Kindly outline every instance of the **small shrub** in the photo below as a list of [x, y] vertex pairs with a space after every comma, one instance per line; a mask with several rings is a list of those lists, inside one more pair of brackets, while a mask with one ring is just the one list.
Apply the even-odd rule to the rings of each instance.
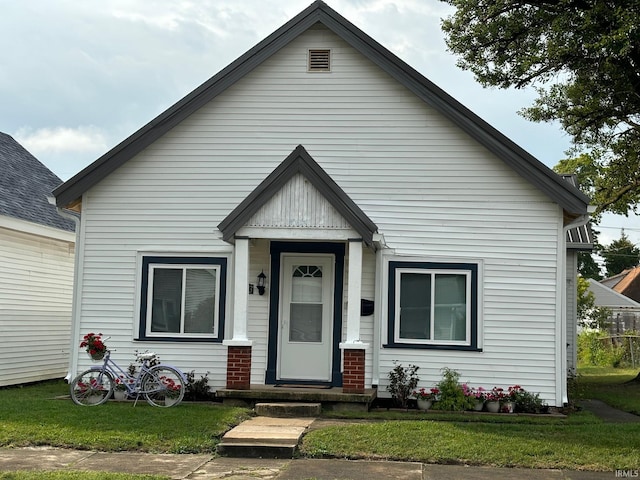
[[408, 404], [408, 400], [417, 386], [419, 379], [417, 372], [420, 368], [415, 365], [410, 365], [406, 368], [401, 364], [394, 362], [395, 367], [389, 372], [388, 377], [390, 382], [386, 390], [391, 394], [396, 404], [402, 408], [407, 408]]
[[440, 392], [438, 400], [432, 407], [437, 410], [462, 411], [472, 409], [475, 404], [475, 399], [471, 396], [465, 395], [465, 391], [459, 381], [460, 374], [456, 371], [446, 367], [442, 369], [442, 379], [436, 386]]
[[195, 371], [192, 371], [186, 374], [187, 380], [187, 384], [185, 390], [184, 400], [193, 401], [205, 401], [212, 400], [214, 396], [210, 391], [208, 384], [208, 372], [198, 380], [195, 380]]

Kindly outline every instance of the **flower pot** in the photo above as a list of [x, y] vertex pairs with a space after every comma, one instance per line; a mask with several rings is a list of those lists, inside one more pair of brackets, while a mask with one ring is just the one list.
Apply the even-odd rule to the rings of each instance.
[[127, 396], [127, 392], [124, 390], [115, 390], [113, 395], [115, 400], [126, 400]]
[[96, 404], [100, 402], [103, 398], [103, 395], [101, 394], [92, 394], [87, 397], [87, 404]]
[[178, 398], [169, 397], [165, 397], [165, 406], [169, 407], [177, 403], [178, 402]]
[[515, 411], [515, 403], [513, 402], [507, 401], [502, 404], [502, 408], [501, 411], [505, 413], [514, 413]]
[[99, 361], [103, 360], [105, 353], [103, 352], [99, 352], [94, 354], [90, 354], [88, 351], [87, 354], [93, 361]]
[[418, 397], [417, 402], [418, 409], [425, 411], [429, 410], [429, 408], [431, 408], [433, 401], [429, 399], [423, 399], [419, 398]]
[[500, 402], [498, 401], [487, 401], [486, 404], [487, 411], [491, 412], [492, 413], [498, 413], [500, 410]]
[[481, 399], [477, 399], [475, 402], [473, 409], [475, 411], [482, 411], [484, 406], [484, 400]]

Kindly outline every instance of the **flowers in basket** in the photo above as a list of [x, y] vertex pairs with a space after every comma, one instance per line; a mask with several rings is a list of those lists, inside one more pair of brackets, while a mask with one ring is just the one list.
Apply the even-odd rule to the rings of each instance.
[[176, 384], [174, 380], [166, 376], [161, 376], [160, 379], [163, 385], [166, 389], [166, 397], [171, 398], [177, 398], [180, 393], [181, 385]]
[[92, 359], [97, 360], [101, 360], [104, 356], [107, 350], [106, 346], [103, 342], [101, 333], [97, 334], [89, 333], [83, 337], [83, 340], [80, 345], [81, 348], [86, 348], [87, 353]]
[[412, 394], [416, 399], [421, 400], [426, 400], [437, 401], [440, 391], [436, 386], [428, 390], [424, 387], [417, 390], [414, 390]]

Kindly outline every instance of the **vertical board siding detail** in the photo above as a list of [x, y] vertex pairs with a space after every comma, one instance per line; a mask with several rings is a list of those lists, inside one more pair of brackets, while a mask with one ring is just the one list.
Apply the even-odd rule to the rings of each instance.
[[263, 227], [306, 228], [341, 229], [351, 228], [349, 224], [320, 192], [301, 173], [292, 177], [274, 196], [249, 219], [246, 226]]

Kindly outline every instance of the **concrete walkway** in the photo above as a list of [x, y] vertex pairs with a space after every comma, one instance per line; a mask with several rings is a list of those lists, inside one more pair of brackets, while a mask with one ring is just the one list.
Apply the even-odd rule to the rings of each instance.
[[199, 480], [223, 479], [228, 480], [303, 480], [307, 479], [324, 480], [439, 480], [443, 479], [452, 480], [598, 480], [605, 478], [615, 478], [615, 472], [588, 472], [481, 467], [449, 465], [435, 465], [407, 462], [367, 461], [353, 461], [337, 459], [263, 459], [215, 457], [208, 455], [182, 455], [160, 454], [92, 452], [44, 447], [30, 448], [0, 448], [0, 471], [43, 471], [103, 471], [134, 474], [148, 474], [165, 475], [172, 479]]

